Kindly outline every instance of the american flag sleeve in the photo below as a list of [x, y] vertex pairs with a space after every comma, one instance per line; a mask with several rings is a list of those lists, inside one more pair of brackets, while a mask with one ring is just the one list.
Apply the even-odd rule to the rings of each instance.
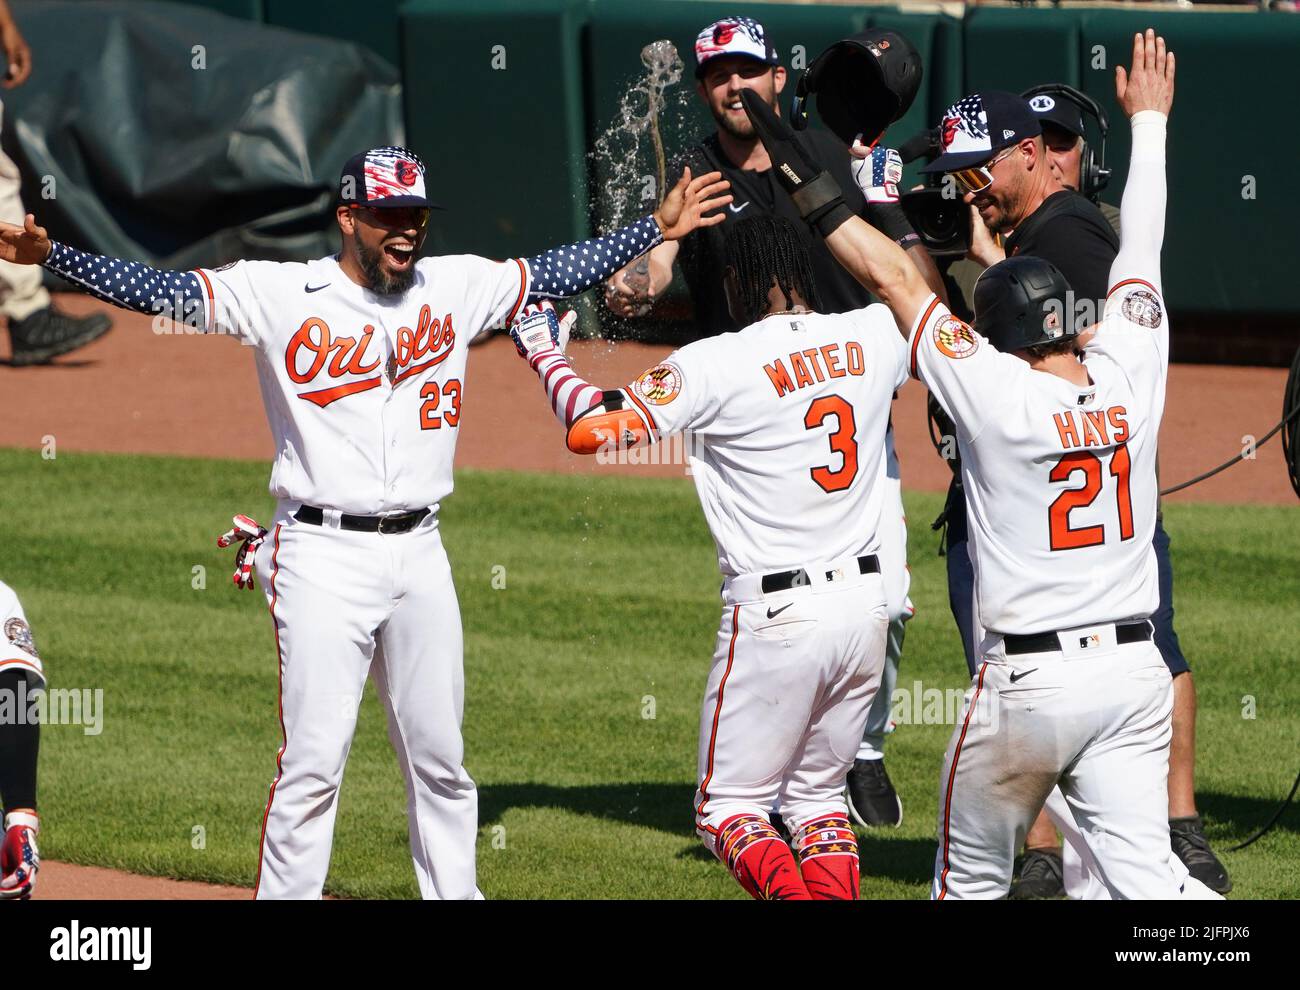
[[205, 328], [206, 314], [202, 287], [196, 273], [187, 271], [160, 270], [141, 263], [87, 253], [54, 240], [44, 267], [102, 300], [150, 315], [160, 315], [197, 329]]
[[603, 236], [554, 248], [525, 260], [532, 277], [529, 298], [561, 298], [577, 295], [605, 281], [627, 264], [663, 241], [663, 236], [654, 218], [647, 216], [630, 225]]
[[565, 355], [555, 347], [538, 353], [529, 360], [530, 365], [538, 375], [546, 392], [552, 410], [566, 430], [583, 414], [599, 403], [603, 397], [603, 391], [580, 377], [573, 369]]

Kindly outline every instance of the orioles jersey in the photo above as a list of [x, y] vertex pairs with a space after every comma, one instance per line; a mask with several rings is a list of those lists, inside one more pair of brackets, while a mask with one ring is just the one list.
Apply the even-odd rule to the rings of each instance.
[[884, 439], [893, 392], [906, 380], [905, 348], [888, 309], [874, 305], [842, 314], [799, 313], [770, 316], [739, 331], [699, 340], [678, 350], [622, 391], [657, 439], [685, 431], [694, 480], [725, 576], [781, 570], [812, 562], [876, 552], [882, 505]]
[[371, 514], [434, 506], [453, 490], [452, 469], [464, 385], [468, 343], [481, 329], [514, 317], [529, 288], [529, 272], [523, 261], [494, 262], [471, 255], [419, 259], [412, 287], [400, 295], [378, 295], [351, 281], [332, 256], [306, 263], [242, 261], [218, 270], [197, 270], [207, 295], [208, 331], [235, 335], [255, 348], [259, 381], [276, 449], [269, 490], [278, 497], [353, 513]]
[[1083, 353], [1091, 385], [1079, 386], [997, 350], [932, 296], [913, 325], [908, 340], [910, 372], [923, 381], [956, 424], [970, 527], [970, 544], [979, 619], [984, 629], [1001, 634], [1028, 634], [1149, 616], [1158, 605], [1157, 569], [1152, 543], [1157, 508], [1156, 449], [1165, 396], [1168, 355], [1168, 322], [1156, 272], [1116, 280], [1114, 273], [1102, 320]]

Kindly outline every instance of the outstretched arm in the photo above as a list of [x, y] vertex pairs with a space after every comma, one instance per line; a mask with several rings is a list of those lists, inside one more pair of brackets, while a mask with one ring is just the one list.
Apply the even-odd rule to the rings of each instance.
[[[552, 307], [543, 303], [541, 308], [532, 307], [515, 322], [510, 332], [520, 354], [539, 377], [553, 412], [566, 432], [566, 444], [573, 453], [594, 454], [602, 450], [623, 449], [655, 443], [673, 430], [658, 422], [644, 401], [636, 395], [636, 384], [619, 390], [603, 390], [582, 378], [573, 368], [563, 351], [566, 337]], [[655, 369], [637, 381], [645, 381]]]
[[1116, 66], [1116, 94], [1120, 107], [1131, 120], [1132, 144], [1130, 166], [1121, 203], [1121, 246], [1110, 272], [1110, 290], [1125, 279], [1144, 279], [1160, 292], [1160, 254], [1163, 241], [1167, 195], [1165, 161], [1166, 126], [1174, 95], [1175, 59], [1173, 52], [1167, 52], [1164, 38], [1156, 36], [1152, 28], [1135, 36], [1131, 67]]
[[749, 89], [741, 92], [741, 99], [749, 117], [772, 160], [774, 174], [799, 208], [803, 217], [821, 233], [833, 255], [845, 269], [892, 310], [901, 333], [906, 337], [917, 315], [932, 293], [921, 273], [898, 243], [853, 214], [843, 200], [841, 192], [833, 177], [819, 163], [812, 161], [793, 139], [793, 130]]
[[121, 307], [152, 315], [164, 315], [188, 326], [204, 328], [206, 317], [203, 286], [196, 273], [157, 269], [141, 263], [87, 253], [48, 238], [47, 230], [36, 223], [33, 215], [27, 214], [23, 226], [0, 222], [0, 259], [22, 265], [42, 264], [49, 270], [103, 300]]
[[726, 217], [713, 212], [732, 201], [728, 183], [717, 171], [693, 179], [688, 167], [678, 182], [654, 214], [604, 236], [562, 246], [525, 259], [531, 276], [530, 299], [567, 297], [579, 294], [608, 279], [633, 260], [664, 241], [676, 241], [696, 229], [721, 223]]
[[859, 218], [851, 217], [825, 237], [826, 244], [839, 263], [890, 309], [902, 336], [907, 337], [922, 308], [934, 293], [907, 253], [888, 237]]

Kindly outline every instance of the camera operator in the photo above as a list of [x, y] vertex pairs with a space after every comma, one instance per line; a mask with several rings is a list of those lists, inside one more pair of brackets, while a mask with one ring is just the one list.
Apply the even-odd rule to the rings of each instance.
[[[714, 131], [685, 153], [680, 163], [696, 174], [717, 170], [731, 183], [733, 198], [723, 223], [650, 250], [648, 274], [639, 273], [635, 261], [606, 282], [605, 301], [612, 313], [627, 318], [645, 316], [672, 282], [674, 261], [680, 264], [694, 308], [691, 340], [742, 329], [731, 316], [724, 293], [725, 243], [730, 225], [755, 215], [783, 216], [793, 221], [809, 252], [821, 312], [836, 313], [860, 309], [872, 302], [868, 292], [832, 257], [823, 240], [805, 226], [797, 209], [773, 178], [771, 161], [740, 101], [741, 90], [753, 89], [779, 114], [779, 97], [787, 84], [787, 73], [765, 28], [752, 17], [728, 17], [704, 27], [695, 41], [696, 89], [717, 124]], [[893, 523], [882, 522], [882, 563], [890, 614], [885, 672], [856, 758], [848, 776], [847, 802], [854, 820], [861, 826], [899, 826], [903, 807], [884, 766], [883, 749], [905, 625], [914, 610], [907, 596], [906, 529], [892, 427], [886, 437], [886, 513]], [[869, 205], [853, 179], [847, 147], [828, 132], [805, 129], [798, 137], [831, 166], [850, 208], [904, 246], [932, 289], [944, 296], [941, 278], [929, 255], [896, 204]], [[907, 41], [892, 32], [867, 32], [854, 38], [883, 50], [892, 64], [914, 58], [914, 66], [900, 66], [920, 79], [920, 59]]]
[[[971, 260], [986, 267], [1014, 254], [1039, 257], [1051, 262], [1064, 274], [1075, 295], [1072, 318], [1086, 326], [1097, 322], [1103, 309], [1109, 270], [1118, 250], [1117, 232], [1100, 208], [1080, 192], [1084, 126], [1081, 113], [1054, 99], [1034, 100], [999, 90], [965, 97], [947, 111], [939, 128], [944, 152], [921, 172], [950, 174], [972, 214]], [[1152, 616], [1157, 645], [1174, 678], [1174, 710], [1169, 782], [1170, 827], [1173, 850], [1197, 879], [1220, 894], [1231, 889], [1231, 881], [1204, 836], [1193, 795], [1195, 695], [1191, 674], [1173, 629], [1172, 582], [1167, 535], [1158, 516], [1153, 543], [1160, 571], [1160, 610]], [[959, 629], [970, 670], [974, 670], [973, 574], [967, 548], [965, 496], [955, 474], [944, 510], [950, 606]], [[1063, 896], [1063, 866], [1055, 827], [1044, 812], [1028, 832], [1019, 879], [1010, 892], [1013, 899]], [[953, 435], [950, 425], [940, 423], [946, 435]]]

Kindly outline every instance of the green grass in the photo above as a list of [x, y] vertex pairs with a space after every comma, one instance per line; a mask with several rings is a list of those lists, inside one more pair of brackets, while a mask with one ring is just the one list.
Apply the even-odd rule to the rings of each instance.
[[[740, 897], [740, 889], [692, 838], [691, 809], [699, 705], [720, 610], [713, 549], [690, 482], [461, 471], [443, 521], [466, 629], [466, 763], [481, 787], [479, 882], [487, 897]], [[103, 689], [103, 730], [96, 736], [68, 724], [43, 728], [41, 761], [42, 851], [51, 858], [184, 878], [252, 885], [261, 817], [279, 740], [274, 641], [262, 594], [237, 593], [228, 582], [232, 554], [213, 542], [236, 510], [270, 518], [264, 463], [162, 458], [0, 451], [3, 572], [22, 597], [54, 687]], [[1265, 821], [1294, 778], [1300, 747], [1300, 679], [1294, 677], [1300, 594], [1300, 531], [1295, 508], [1172, 505], [1166, 510], [1177, 574], [1178, 625], [1200, 692], [1198, 792], [1210, 836], [1221, 852]], [[402, 786], [373, 693], [368, 691], [344, 783], [328, 891], [350, 897], [412, 897], [417, 893], [407, 853]], [[889, 766], [907, 809], [902, 828], [862, 840], [865, 896], [925, 897], [933, 854], [938, 775], [949, 726], [902, 726], [889, 742]], [[910, 494], [911, 561], [917, 616], [909, 631], [899, 686], [960, 687], [966, 679], [930, 522], [940, 502], [934, 495]], [[1296, 897], [1300, 809], [1292, 808], [1271, 834], [1244, 852], [1223, 854], [1242, 898]], [[194, 567], [206, 567], [206, 589], [194, 589]], [[1253, 696], [1256, 718], [1243, 718], [1244, 696]], [[505, 589], [492, 587], [497, 565], [505, 568]], [[641, 717], [651, 695], [655, 718]]]

